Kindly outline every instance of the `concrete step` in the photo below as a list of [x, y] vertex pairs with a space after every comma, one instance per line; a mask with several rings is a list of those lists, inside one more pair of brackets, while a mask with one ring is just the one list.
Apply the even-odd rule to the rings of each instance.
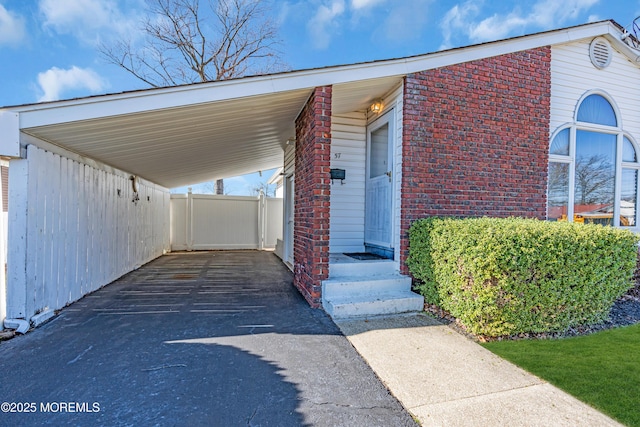
[[355, 296], [408, 291], [411, 289], [411, 278], [398, 274], [386, 274], [382, 275], [358, 276], [330, 278], [322, 282], [322, 294], [326, 299], [355, 297]]
[[362, 295], [358, 297], [323, 299], [323, 306], [326, 312], [334, 319], [340, 319], [362, 317], [380, 315], [386, 315], [410, 312], [417, 312], [423, 310], [423, 297], [410, 291], [403, 291], [391, 293], [372, 295]]
[[356, 277], [378, 275], [392, 274], [396, 273], [397, 264], [391, 260], [354, 261], [352, 262], [346, 262], [330, 263], [329, 270], [330, 277]]

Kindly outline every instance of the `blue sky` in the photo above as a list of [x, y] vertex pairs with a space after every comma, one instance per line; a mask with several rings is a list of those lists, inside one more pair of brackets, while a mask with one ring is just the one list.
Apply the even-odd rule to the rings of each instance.
[[[640, 13], [640, 0], [335, 0], [270, 0], [269, 5], [273, 19], [278, 25], [282, 42], [279, 48], [286, 64], [293, 70], [408, 56], [606, 19], [613, 19], [625, 27]], [[14, 105], [138, 89], [148, 87], [116, 66], [108, 64], [102, 59], [96, 47], [99, 42], [107, 43], [123, 35], [135, 37], [146, 9], [144, 0], [0, 0], [0, 105]], [[230, 194], [245, 194], [261, 177], [252, 176], [225, 180]]]

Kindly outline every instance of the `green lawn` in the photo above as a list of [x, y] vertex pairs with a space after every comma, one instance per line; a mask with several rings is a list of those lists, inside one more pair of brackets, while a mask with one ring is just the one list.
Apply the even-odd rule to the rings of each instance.
[[553, 384], [608, 415], [629, 426], [640, 426], [640, 323], [632, 326], [609, 330], [585, 336], [550, 340], [528, 340], [495, 342], [483, 344], [489, 350]]

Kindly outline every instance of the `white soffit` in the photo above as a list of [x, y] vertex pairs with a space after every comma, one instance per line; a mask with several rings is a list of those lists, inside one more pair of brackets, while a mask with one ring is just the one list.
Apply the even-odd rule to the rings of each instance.
[[403, 81], [403, 77], [394, 76], [392, 77], [380, 78], [373, 80], [366, 80], [333, 85], [332, 96], [332, 108], [333, 114], [345, 114], [357, 111], [364, 111], [377, 99], [382, 97], [398, 87]]
[[27, 134], [139, 176], [169, 188], [281, 166], [283, 161], [283, 145], [286, 140], [295, 136], [294, 121], [309, 95], [309, 89], [289, 92], [160, 110], [81, 121], [47, 125], [22, 130]]

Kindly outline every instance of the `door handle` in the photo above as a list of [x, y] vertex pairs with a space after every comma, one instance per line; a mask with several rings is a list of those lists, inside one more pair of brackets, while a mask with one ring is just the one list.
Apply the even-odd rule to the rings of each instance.
[[389, 182], [391, 182], [392, 176], [392, 171], [388, 171], [384, 174], [388, 176], [389, 180]]

